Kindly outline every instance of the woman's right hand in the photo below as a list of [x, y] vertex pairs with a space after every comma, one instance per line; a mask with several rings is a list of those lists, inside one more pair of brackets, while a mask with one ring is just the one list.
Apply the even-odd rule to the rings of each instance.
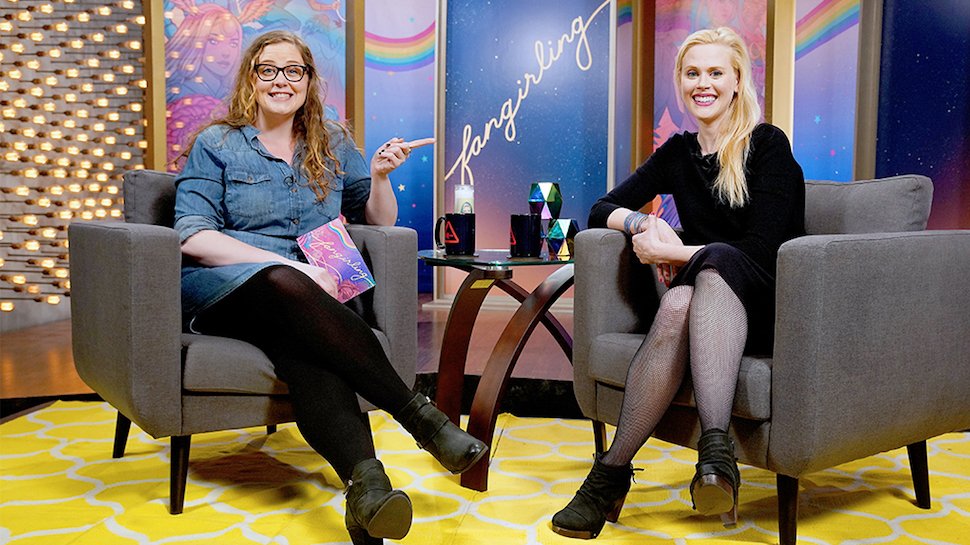
[[325, 269], [298, 261], [294, 261], [289, 264], [304, 273], [310, 278], [328, 294], [332, 297], [336, 298], [337, 294], [337, 286], [334, 279]]
[[651, 214], [642, 225], [640, 233], [633, 236], [633, 248], [641, 263], [656, 265], [658, 280], [668, 286], [680, 267], [670, 262], [667, 252], [670, 246], [683, 246], [683, 242], [667, 222]]

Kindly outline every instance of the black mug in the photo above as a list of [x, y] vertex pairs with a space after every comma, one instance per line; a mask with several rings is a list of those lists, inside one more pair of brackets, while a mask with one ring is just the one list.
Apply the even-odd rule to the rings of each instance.
[[510, 218], [510, 241], [509, 248], [511, 257], [539, 257], [542, 249], [542, 219], [540, 214], [512, 214]]
[[[448, 213], [437, 219], [434, 234], [436, 245], [439, 249], [444, 248], [446, 255], [474, 255], [475, 247], [475, 214], [468, 214]], [[442, 243], [442, 225], [444, 226]]]

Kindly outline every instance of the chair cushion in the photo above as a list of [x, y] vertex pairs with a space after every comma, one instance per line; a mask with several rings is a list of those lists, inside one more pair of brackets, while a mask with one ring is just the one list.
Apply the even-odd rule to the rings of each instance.
[[[772, 360], [768, 358], [744, 356], [741, 362], [733, 410], [735, 416], [751, 420], [762, 421], [769, 420], [771, 415], [771, 368]], [[641, 334], [610, 333], [601, 335], [595, 338], [591, 346], [589, 371], [595, 381], [621, 388], [625, 386], [629, 364], [644, 338]], [[674, 400], [674, 404], [696, 407], [692, 386], [688, 375]]]
[[807, 234], [854, 234], [884, 232], [920, 231], [925, 229], [929, 215], [932, 198], [932, 184], [928, 177], [916, 175], [906, 175], [872, 180], [865, 180], [850, 182], [806, 181], [806, 209], [805, 226]]
[[175, 201], [175, 176], [169, 173], [147, 170], [130, 170], [125, 173], [123, 187], [125, 222], [132, 223], [151, 224], [169, 227], [174, 227]]
[[[195, 334], [182, 334], [182, 341], [184, 357], [183, 380], [183, 389], [196, 393], [220, 393], [272, 395], [289, 393], [287, 386], [277, 378], [273, 364], [263, 352], [253, 345], [243, 341], [229, 338]], [[386, 354], [389, 345], [386, 337], [381, 331], [373, 330]]]

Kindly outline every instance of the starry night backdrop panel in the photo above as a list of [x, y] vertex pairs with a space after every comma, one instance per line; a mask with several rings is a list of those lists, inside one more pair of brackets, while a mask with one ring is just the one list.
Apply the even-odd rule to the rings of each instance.
[[[354, 123], [365, 123], [365, 157], [370, 157], [387, 139], [397, 136], [409, 140], [434, 136], [435, 52], [435, 33], [437, 8], [435, 0], [370, 0], [365, 5], [365, 119]], [[391, 181], [398, 200], [399, 212], [397, 224], [417, 230], [419, 248], [433, 248], [432, 236], [434, 203], [434, 145], [414, 149], [408, 161], [391, 174]], [[431, 292], [434, 273], [427, 265], [419, 264], [419, 292]]]
[[876, 175], [880, 177], [906, 173], [922, 174], [932, 178], [934, 186], [933, 205], [928, 224], [929, 229], [970, 228], [970, 137], [970, 104], [967, 91], [970, 86], [970, 3], [965, 0], [937, 0], [925, 3], [915, 3], [897, 0], [886, 0], [884, 4], [877, 140]]
[[853, 177], [853, 164], [858, 45], [860, 0], [802, 0], [797, 3], [793, 144], [793, 152], [807, 179], [850, 181]]
[[513, 0], [452, 0], [447, 5], [446, 100], [444, 120], [445, 149], [444, 210], [453, 210], [455, 184], [475, 184], [476, 232], [477, 248], [508, 248], [509, 214], [528, 212], [528, 195], [531, 183], [538, 181], [559, 182], [564, 199], [561, 217], [577, 219], [584, 229], [590, 206], [606, 191], [609, 36], [609, 0], [547, 0], [524, 2]]

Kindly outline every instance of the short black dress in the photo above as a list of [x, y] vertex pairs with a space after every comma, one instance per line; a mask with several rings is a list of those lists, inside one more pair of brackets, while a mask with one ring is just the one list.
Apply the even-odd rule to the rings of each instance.
[[804, 234], [804, 179], [802, 171], [792, 155], [788, 139], [780, 129], [768, 124], [760, 124], [752, 134], [746, 169], [749, 198], [745, 205], [734, 209], [717, 198], [713, 185], [719, 171], [716, 155], [702, 155], [696, 133], [675, 134], [626, 180], [594, 204], [589, 219], [589, 227], [605, 227], [610, 212], [621, 207], [637, 211], [659, 194], [672, 194], [682, 227], [682, 239], [686, 245], [704, 245], [679, 271], [670, 285], [694, 285], [697, 274], [707, 268], [715, 268], [745, 306], [748, 318], [748, 335], [745, 354], [770, 354], [773, 346], [775, 274], [778, 248], [786, 241]]

